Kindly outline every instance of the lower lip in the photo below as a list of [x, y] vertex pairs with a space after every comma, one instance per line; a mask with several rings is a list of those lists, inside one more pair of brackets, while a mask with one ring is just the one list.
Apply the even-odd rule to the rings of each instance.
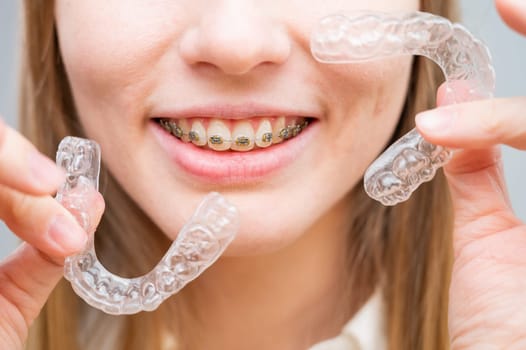
[[184, 142], [167, 133], [159, 124], [152, 120], [150, 124], [151, 129], [161, 146], [173, 161], [186, 172], [206, 182], [217, 184], [247, 183], [259, 180], [289, 165], [299, 158], [299, 156], [313, 137], [317, 128], [317, 122], [311, 122], [308, 127], [295, 137], [278, 144], [273, 145], [267, 148], [253, 150], [248, 152], [227, 151], [219, 152], [195, 146], [191, 143]]

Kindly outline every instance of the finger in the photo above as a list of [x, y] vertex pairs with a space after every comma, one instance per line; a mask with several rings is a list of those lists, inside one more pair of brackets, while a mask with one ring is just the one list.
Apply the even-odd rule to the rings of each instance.
[[497, 9], [503, 20], [513, 29], [522, 34], [526, 34], [526, 2], [523, 0], [497, 0], [496, 3]]
[[487, 149], [473, 150], [463, 150], [455, 153], [451, 161], [443, 168], [447, 178], [455, 214], [455, 241], [454, 248], [457, 253], [468, 243], [494, 233], [503, 231], [521, 223], [514, 215], [505, 183], [501, 157], [500, 146]]
[[17, 336], [12, 338], [18, 338], [23, 341], [27, 335], [27, 329], [39, 312], [54, 287], [60, 279], [63, 273], [63, 266], [49, 259], [35, 248], [25, 242], [12, 254], [4, 261], [0, 267], [0, 301], [1, 309], [0, 318], [1, 322], [0, 327], [11, 327], [11, 332]]
[[13, 188], [19, 191], [31, 194], [49, 194], [55, 192], [58, 187], [65, 179], [65, 174], [54, 162], [37, 151], [33, 145], [17, 132], [5, 124], [0, 117], [0, 184]]
[[437, 92], [437, 106], [441, 106], [459, 103], [460, 102], [465, 101], [480, 100], [484, 97], [477, 95], [477, 83], [472, 80], [450, 80], [440, 85]]
[[[73, 215], [69, 212], [50, 196], [34, 197], [0, 185], [0, 215], [10, 229], [21, 238], [37, 248], [47, 255], [54, 258], [63, 258], [84, 248], [88, 237]], [[87, 206], [92, 210], [91, 217], [97, 218], [104, 205], [101, 195], [93, 189], [86, 200], [94, 204]]]
[[[4, 340], [8, 337], [10, 347], [5, 348], [18, 348], [26, 338], [28, 328], [39, 313], [49, 295], [63, 274], [63, 259], [49, 256], [27, 243], [24, 243], [0, 265], [0, 311], [0, 334]], [[88, 199], [90, 208], [88, 214], [92, 218], [93, 228], [99, 223], [104, 210], [104, 202], [102, 196], [93, 190]], [[0, 345], [4, 344], [0, 340]]]
[[453, 148], [481, 149], [500, 144], [505, 144], [520, 149], [526, 149], [526, 97], [517, 97], [513, 98], [482, 100], [450, 106], [441, 107], [421, 113], [416, 116], [416, 124], [419, 132], [430, 142]]

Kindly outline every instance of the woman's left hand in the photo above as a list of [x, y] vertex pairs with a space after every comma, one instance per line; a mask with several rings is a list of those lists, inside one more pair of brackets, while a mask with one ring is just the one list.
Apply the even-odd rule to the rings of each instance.
[[[453, 236], [454, 260], [449, 297], [449, 333], [452, 349], [526, 349], [526, 225], [514, 215], [505, 184], [499, 144], [505, 144], [521, 150], [526, 150], [526, 96], [506, 99], [494, 99], [438, 108], [433, 111], [425, 112], [417, 116], [417, 128], [426, 139], [434, 143], [461, 150], [456, 152], [451, 160], [444, 168], [451, 192], [455, 214], [455, 223]], [[526, 3], [522, 0], [496, 0], [497, 6], [503, 18], [512, 28], [526, 35]], [[523, 188], [526, 194], [526, 183]]]
[[[438, 108], [418, 115], [416, 120], [418, 130], [428, 141], [459, 150], [444, 168], [452, 196], [455, 215], [454, 238], [454, 262], [450, 290], [449, 313], [449, 330], [452, 349], [526, 349], [526, 225], [514, 215], [505, 184], [499, 144], [504, 144], [526, 151], [526, 96], [516, 98], [486, 100]], [[522, 5], [510, 0], [497, 1], [503, 18], [514, 28], [526, 34], [526, 4]], [[510, 11], [514, 2], [524, 11]]]
[[526, 97], [488, 100], [440, 108], [417, 115], [417, 128], [428, 141], [460, 150], [454, 153], [453, 159], [444, 167], [452, 196], [455, 216], [454, 237], [454, 262], [450, 290], [449, 313], [449, 327], [452, 349], [482, 348], [509, 349], [526, 349], [526, 225], [515, 216], [511, 207], [505, 183], [499, 144], [506, 144], [526, 151]]

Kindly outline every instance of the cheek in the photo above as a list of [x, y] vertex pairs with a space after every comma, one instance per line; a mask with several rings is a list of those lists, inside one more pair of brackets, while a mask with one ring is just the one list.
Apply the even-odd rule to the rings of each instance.
[[398, 121], [405, 102], [411, 69], [412, 59], [407, 57], [395, 58], [344, 67], [330, 66], [331, 73], [340, 76], [332, 84], [337, 86], [332, 90], [337, 93], [333, 95], [331, 103], [334, 109], [330, 112], [334, 120], [331, 124], [333, 139], [339, 148], [352, 152], [358, 159], [368, 152], [356, 154], [356, 150], [370, 150], [379, 152], [390, 138]]
[[324, 143], [329, 146], [330, 156], [323, 161], [331, 172], [328, 176], [341, 185], [333, 190], [347, 192], [363, 175], [366, 169], [387, 145], [392, 136], [400, 117], [405, 102], [411, 67], [412, 58], [397, 58], [376, 63], [368, 63], [361, 66], [335, 67], [329, 67], [340, 79], [331, 80], [335, 94], [331, 98], [331, 109], [326, 127]]
[[146, 2], [135, 0], [128, 0], [124, 9], [123, 2], [115, 0], [102, 1], [75, 0], [77, 1], [58, 1], [56, 5], [56, 22], [61, 53], [75, 96], [82, 101], [82, 95], [93, 98], [97, 98], [99, 103], [114, 104], [116, 98], [128, 97], [130, 101], [136, 98], [135, 94], [144, 93], [153, 82], [155, 68], [170, 52], [170, 47], [174, 33], [178, 26], [174, 24], [172, 13], [179, 11], [174, 5], [164, 4], [161, 9], [160, 2]]

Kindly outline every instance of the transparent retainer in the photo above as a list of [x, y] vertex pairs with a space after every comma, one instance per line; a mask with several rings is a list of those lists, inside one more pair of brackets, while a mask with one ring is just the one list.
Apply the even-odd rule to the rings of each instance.
[[[183, 227], [169, 249], [152, 271], [140, 277], [134, 278], [122, 278], [107, 271], [97, 258], [94, 246], [94, 235], [92, 234], [85, 250], [79, 254], [66, 258], [64, 277], [70, 281], [75, 292], [89, 304], [110, 314], [131, 314], [143, 311], [153, 311], [167, 298], [177, 292], [217, 260], [234, 237], [238, 229], [238, 216], [236, 208], [230, 204], [218, 193], [212, 192], [204, 198], [189, 221]], [[98, 189], [98, 182], [100, 167], [100, 148], [95, 142], [77, 137], [65, 137], [58, 147], [56, 163], [67, 171], [66, 181], [58, 191], [56, 199], [75, 216], [86, 232], [93, 230], [88, 213], [86, 194], [90, 188]]]
[[[314, 57], [321, 62], [339, 64], [355, 63], [402, 55], [419, 55], [427, 57], [438, 64], [446, 78], [446, 89], [445, 104], [453, 104], [492, 97], [495, 85], [495, 75], [489, 52], [486, 46], [474, 37], [461, 25], [452, 23], [447, 19], [423, 12], [414, 12], [398, 15], [374, 12], [364, 12], [351, 15], [338, 14], [323, 18], [311, 37], [311, 50]], [[371, 164], [364, 176], [364, 187], [369, 196], [385, 205], [394, 205], [408, 199], [414, 190], [422, 183], [430, 180], [434, 177], [436, 170], [448, 162], [452, 154], [451, 150], [425, 141], [415, 128], [394, 143]]]

